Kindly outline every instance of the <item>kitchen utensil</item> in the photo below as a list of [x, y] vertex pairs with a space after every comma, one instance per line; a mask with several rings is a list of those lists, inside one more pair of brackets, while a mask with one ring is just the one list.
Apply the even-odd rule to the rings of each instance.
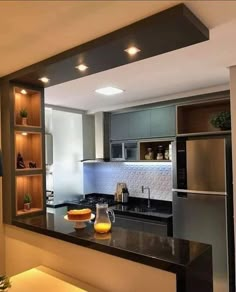
[[117, 183], [116, 191], [114, 199], [116, 202], [122, 202], [122, 191], [124, 188], [127, 189], [126, 183]]
[[123, 188], [122, 191], [121, 198], [121, 202], [124, 203], [128, 203], [129, 195], [128, 189], [127, 188]]

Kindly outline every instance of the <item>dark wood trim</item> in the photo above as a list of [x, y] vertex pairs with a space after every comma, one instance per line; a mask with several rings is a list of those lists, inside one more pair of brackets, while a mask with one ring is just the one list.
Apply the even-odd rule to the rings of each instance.
[[227, 214], [227, 225], [228, 247], [228, 255], [229, 275], [229, 291], [231, 292], [235, 292], [235, 250], [234, 229], [235, 231], [234, 224], [234, 212], [233, 205], [234, 207], [233, 189], [232, 158], [232, 146], [231, 135], [227, 136], [226, 137], [226, 167], [227, 187], [226, 185], [228, 197], [227, 198], [226, 206], [227, 210], [226, 214]]
[[[46, 87], [75, 79], [130, 63], [136, 61], [198, 43], [209, 39], [209, 30], [184, 4], [180, 4], [146, 18], [90, 41], [63, 52], [10, 74], [6, 75], [2, 79], [7, 81], [12, 80], [15, 82], [20, 81], [26, 83], [44, 86], [38, 80], [39, 76], [47, 74], [51, 75], [51, 83], [45, 85]], [[84, 74], [77, 72], [74, 67], [80, 54], [82, 54], [91, 64], [91, 68]], [[132, 41], [137, 45], [142, 47], [140, 54], [132, 58], [128, 57], [124, 50]]]
[[1, 131], [2, 149], [3, 175], [2, 180], [3, 202], [3, 219], [4, 223], [11, 223], [12, 216], [15, 205], [12, 199], [12, 194], [14, 189], [14, 185], [12, 181], [12, 171], [14, 163], [14, 156], [15, 158], [13, 146], [14, 140], [12, 133], [13, 129], [12, 104], [12, 97], [10, 87], [10, 82], [6, 81], [0, 83], [1, 93]]
[[[45, 154], [44, 135], [45, 131], [44, 126], [44, 89], [33, 86], [29, 86], [25, 84], [15, 84], [8, 81], [2, 81], [0, 85], [1, 85], [1, 110], [2, 132], [3, 173], [3, 217], [4, 223], [12, 224], [12, 219], [16, 217], [16, 196], [15, 192], [16, 188], [16, 176], [21, 175], [33, 175], [42, 174], [43, 184], [42, 188], [43, 194], [42, 193], [43, 207], [43, 211], [36, 212], [31, 214], [25, 214], [31, 216], [37, 214], [46, 214], [46, 179], [45, 158]], [[13, 93], [15, 87], [22, 87], [26, 89], [38, 90], [41, 94], [41, 117], [42, 125], [38, 128], [30, 127], [26, 130], [29, 131], [38, 132], [42, 133], [42, 169], [38, 170], [18, 171], [15, 170], [15, 129], [21, 130], [21, 126], [15, 126], [14, 103], [14, 91]]]

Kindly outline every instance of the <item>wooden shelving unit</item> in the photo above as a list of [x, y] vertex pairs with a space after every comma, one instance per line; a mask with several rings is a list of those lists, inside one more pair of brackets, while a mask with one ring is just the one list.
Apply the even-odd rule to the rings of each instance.
[[[164, 159], [165, 155], [165, 150], [171, 151], [171, 147], [170, 146], [172, 141], [168, 140], [159, 140], [157, 141], [144, 141], [140, 142], [139, 146], [140, 154], [139, 160], [141, 161], [150, 162], [171, 162], [171, 160], [169, 159]], [[153, 160], [149, 160], [145, 159], [145, 156], [147, 153], [148, 148], [151, 148], [153, 153]], [[160, 152], [160, 148], [162, 149], [163, 159], [157, 159], [157, 154], [159, 150]], [[171, 153], [169, 153], [169, 158], [171, 155]]]
[[16, 169], [18, 169], [17, 166], [17, 156], [19, 152], [23, 157], [26, 168], [26, 169], [30, 169], [29, 163], [32, 162], [36, 163], [36, 168], [41, 169], [42, 167], [42, 134], [40, 133], [35, 133], [26, 131], [22, 132], [15, 131], [15, 151]]
[[[15, 157], [13, 173], [15, 174], [13, 180], [14, 189], [13, 210], [13, 216], [24, 216], [42, 213], [45, 212], [45, 160], [44, 137], [43, 112], [44, 106], [43, 93], [43, 89], [36, 89], [14, 86], [12, 87], [13, 94], [13, 116], [14, 118], [12, 136], [13, 134], [14, 147], [13, 152]], [[31, 208], [25, 212], [24, 207], [24, 198], [25, 194], [29, 194], [31, 198]], [[23, 123], [20, 113], [22, 109], [26, 110], [28, 114], [26, 123]], [[17, 165], [17, 158], [19, 154], [23, 160], [23, 166], [24, 167]]]
[[224, 99], [202, 102], [191, 104], [181, 105], [177, 107], [177, 135], [181, 136], [182, 135], [207, 134], [217, 134], [227, 132], [229, 131], [222, 131], [214, 127], [210, 122], [211, 118], [219, 112], [226, 111], [230, 112], [230, 101], [229, 97]]
[[[43, 210], [43, 182], [42, 175], [18, 175], [20, 176], [16, 176], [16, 215], [24, 215], [37, 212]], [[27, 192], [31, 195], [32, 201], [31, 205], [31, 209], [27, 211], [24, 211], [24, 205], [23, 200], [24, 196]]]
[[28, 113], [27, 123], [28, 127], [36, 127], [40, 128], [42, 123], [41, 114], [42, 109], [41, 106], [41, 94], [39, 91], [17, 87], [15, 87], [14, 90], [15, 103], [14, 104], [14, 113], [15, 125], [22, 125], [20, 114], [21, 109], [26, 109]]

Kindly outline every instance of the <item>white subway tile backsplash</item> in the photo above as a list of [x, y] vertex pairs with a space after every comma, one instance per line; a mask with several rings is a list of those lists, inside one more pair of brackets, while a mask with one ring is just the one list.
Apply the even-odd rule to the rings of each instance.
[[97, 193], [114, 194], [116, 189], [117, 182], [125, 182], [128, 187], [130, 195], [136, 197], [146, 197], [148, 194], [142, 194], [141, 189], [142, 185], [150, 187], [152, 199], [157, 199], [161, 200], [172, 201], [172, 168], [171, 164], [157, 164], [159, 163], [152, 164], [144, 163], [146, 164], [138, 163], [127, 163], [107, 162], [105, 163], [98, 163], [84, 164], [84, 193]]

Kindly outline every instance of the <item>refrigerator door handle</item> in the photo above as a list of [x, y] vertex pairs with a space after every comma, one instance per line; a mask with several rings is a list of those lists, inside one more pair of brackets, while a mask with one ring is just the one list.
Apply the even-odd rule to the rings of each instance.
[[227, 193], [226, 192], [222, 192], [206, 191], [199, 191], [195, 190], [179, 189], [172, 189], [173, 192], [182, 193], [196, 194], [201, 195], [212, 195], [223, 196], [227, 196]]

